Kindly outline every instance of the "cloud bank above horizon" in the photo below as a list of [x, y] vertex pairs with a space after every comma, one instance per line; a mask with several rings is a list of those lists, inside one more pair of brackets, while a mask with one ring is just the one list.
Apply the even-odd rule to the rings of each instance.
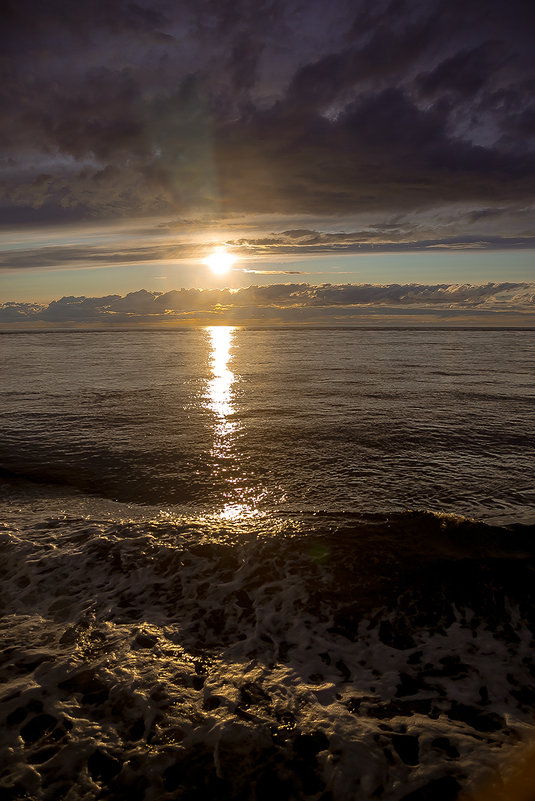
[[65, 297], [47, 304], [9, 302], [0, 304], [0, 324], [7, 328], [50, 327], [69, 325], [77, 326], [154, 325], [235, 325], [334, 324], [357, 325], [483, 325], [535, 327], [535, 283], [502, 282], [478, 285], [464, 284], [332, 284], [312, 285], [304, 283], [275, 284], [267, 286], [251, 286], [238, 289], [184, 289], [161, 292], [142, 290], [124, 295], [110, 295], [102, 297]]

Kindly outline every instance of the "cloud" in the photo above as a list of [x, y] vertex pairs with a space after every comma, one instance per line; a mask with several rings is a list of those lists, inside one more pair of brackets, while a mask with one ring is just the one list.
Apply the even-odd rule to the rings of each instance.
[[[157, 264], [165, 274], [168, 266], [185, 262], [200, 264], [216, 247], [226, 246], [239, 260], [234, 272], [262, 275], [305, 275], [305, 271], [292, 269], [283, 262], [292, 257], [304, 258], [319, 255], [360, 255], [368, 253], [397, 253], [472, 250], [500, 251], [533, 249], [535, 245], [531, 222], [534, 207], [517, 204], [513, 207], [460, 205], [423, 211], [419, 214], [396, 214], [385, 217], [372, 212], [361, 216], [361, 227], [351, 227], [357, 220], [346, 221], [346, 230], [341, 228], [342, 219], [324, 217], [293, 219], [278, 215], [267, 218], [259, 217], [234, 216], [223, 221], [203, 220], [135, 221], [85, 225], [72, 224], [61, 228], [24, 226], [3, 234], [7, 244], [0, 252], [0, 274], [33, 270], [64, 270]], [[261, 257], [276, 258], [277, 265], [262, 267]], [[507, 236], [495, 233], [505, 227], [510, 230]], [[267, 226], [278, 222], [280, 229], [270, 230]], [[448, 235], [438, 238], [434, 235], [437, 229]], [[298, 223], [306, 219], [309, 225], [319, 227], [304, 227]], [[284, 227], [294, 222], [295, 227]]]
[[0, 212], [11, 219], [116, 217], [145, 214], [240, 213], [328, 214], [407, 211], [467, 200], [483, 204], [512, 203], [535, 195], [534, 105], [535, 64], [530, 33], [535, 21], [533, 7], [522, 0], [474, 2], [438, 0], [422, 3], [333, 0], [327, 6], [321, 1], [271, 0], [170, 4], [167, 0], [109, 1], [95, 0], [69, 7], [61, 0], [21, 0], [4, 5], [1, 99], [4, 122], [1, 137], [4, 198]]
[[[479, 235], [450, 237], [441, 240], [427, 239], [419, 239], [412, 233], [402, 228], [389, 227], [375, 232], [372, 228], [359, 231], [329, 233], [317, 231], [288, 231], [259, 238], [241, 238], [236, 240], [228, 239], [226, 244], [236, 252], [251, 256], [260, 255], [306, 255], [326, 253], [351, 253], [360, 254], [374, 252], [425, 252], [433, 249], [454, 250], [468, 250], [472, 249], [489, 250], [530, 249], [535, 248], [535, 236], [517, 236], [513, 237], [489, 236], [483, 238]], [[488, 219], [494, 215], [482, 214], [478, 219]]]
[[47, 305], [11, 302], [0, 305], [0, 324], [74, 324], [122, 325], [127, 324], [210, 324], [216, 322], [225, 324], [286, 323], [359, 323], [380, 320], [387, 324], [411, 320], [436, 324], [453, 320], [460, 324], [494, 324], [535, 326], [535, 284], [503, 282], [480, 285], [460, 284], [400, 284], [380, 285], [370, 284], [322, 285], [318, 286], [296, 283], [246, 287], [239, 289], [180, 289], [163, 293], [141, 290], [122, 296], [116, 295], [94, 298], [68, 296]]
[[491, 80], [494, 72], [500, 67], [504, 66], [509, 57], [504, 55], [505, 46], [502, 40], [491, 40], [472, 48], [461, 50], [443, 60], [430, 71], [419, 75], [416, 80], [416, 86], [424, 97], [437, 97], [450, 94], [471, 98], [485, 87]]
[[294, 270], [280, 270], [258, 269], [241, 269], [241, 272], [249, 274], [266, 275], [301, 275], [305, 274], [304, 271]]

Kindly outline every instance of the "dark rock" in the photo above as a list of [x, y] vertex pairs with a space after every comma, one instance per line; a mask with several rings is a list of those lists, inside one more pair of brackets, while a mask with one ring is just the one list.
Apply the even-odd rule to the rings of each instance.
[[33, 718], [21, 728], [20, 733], [21, 737], [27, 745], [33, 744], [46, 735], [51, 734], [58, 724], [58, 720], [53, 716], [46, 714], [42, 714]]
[[460, 784], [451, 776], [445, 776], [440, 778], [432, 780], [419, 788], [402, 797], [401, 801], [455, 801], [461, 788]]
[[392, 745], [401, 759], [406, 765], [413, 766], [417, 765], [419, 761], [419, 741], [417, 735], [401, 734], [392, 734]]

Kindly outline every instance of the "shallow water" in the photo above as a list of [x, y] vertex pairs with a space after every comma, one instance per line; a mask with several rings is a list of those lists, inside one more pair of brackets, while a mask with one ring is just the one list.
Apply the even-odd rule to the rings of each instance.
[[501, 764], [510, 765], [532, 731], [535, 696], [533, 574], [535, 559], [532, 475], [534, 334], [526, 331], [450, 331], [252, 330], [226, 328], [165, 332], [3, 334], [0, 567], [2, 660], [0, 782], [6, 798], [57, 799], [393, 799], [455, 798], [460, 788], [476, 787]]

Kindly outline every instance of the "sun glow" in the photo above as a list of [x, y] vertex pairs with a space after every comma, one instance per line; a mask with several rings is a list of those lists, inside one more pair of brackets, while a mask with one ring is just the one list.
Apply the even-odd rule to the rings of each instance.
[[234, 256], [225, 250], [226, 249], [222, 247], [217, 249], [205, 259], [203, 263], [210, 267], [211, 270], [216, 274], [224, 274], [228, 272], [236, 260]]

